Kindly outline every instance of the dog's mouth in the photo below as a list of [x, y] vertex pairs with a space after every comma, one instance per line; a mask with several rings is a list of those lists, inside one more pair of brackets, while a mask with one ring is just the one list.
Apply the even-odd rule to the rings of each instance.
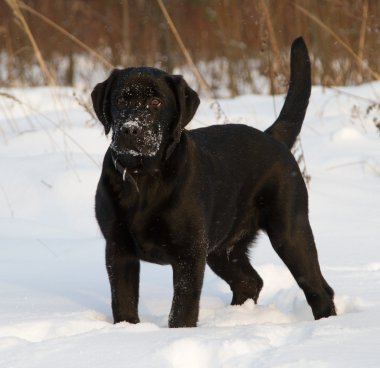
[[127, 155], [135, 157], [155, 157], [158, 153], [161, 147], [163, 135], [159, 125], [157, 125], [154, 130], [153, 127], [149, 127], [137, 121], [128, 121], [115, 130], [113, 130], [111, 146], [114, 152], [120, 155]]

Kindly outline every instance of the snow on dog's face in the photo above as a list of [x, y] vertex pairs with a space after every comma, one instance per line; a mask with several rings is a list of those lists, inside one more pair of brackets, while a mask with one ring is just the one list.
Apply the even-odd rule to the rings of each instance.
[[112, 137], [111, 147], [117, 154], [141, 157], [154, 157], [159, 154], [163, 142], [164, 136], [168, 135], [171, 126], [173, 122], [173, 118], [176, 114], [175, 107], [176, 107], [174, 94], [167, 84], [150, 73], [145, 70], [130, 68], [121, 73], [114, 82], [112, 90], [110, 94], [111, 106], [110, 110]]
[[152, 157], [157, 155], [161, 147], [164, 131], [168, 131], [169, 127], [166, 120], [162, 115], [163, 97], [152, 88], [144, 84], [134, 82], [125, 84], [127, 85], [117, 90], [110, 96], [114, 102], [111, 109], [111, 114], [113, 122], [112, 127], [112, 140], [111, 147], [117, 154], [126, 154], [134, 156], [145, 156]]
[[181, 132], [194, 115], [199, 103], [198, 95], [188, 86], [181, 76], [171, 75], [154, 68], [140, 67], [113, 71], [107, 80], [97, 85], [91, 95], [95, 111], [99, 119], [104, 124], [106, 135], [112, 129], [112, 141], [110, 147], [117, 155], [121, 155], [132, 162], [134, 158], [139, 158], [159, 161], [169, 158], [180, 138]]

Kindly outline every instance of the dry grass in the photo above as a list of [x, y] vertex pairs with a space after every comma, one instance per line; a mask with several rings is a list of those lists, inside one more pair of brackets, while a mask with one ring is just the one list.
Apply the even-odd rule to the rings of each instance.
[[49, 71], [43, 58], [39, 47], [23, 14], [20, 8], [20, 4], [18, 0], [5, 0], [6, 2], [12, 10], [16, 20], [18, 21], [21, 28], [27, 36], [31, 44], [35, 54], [38, 63], [46, 79], [47, 85], [54, 85], [55, 81], [53, 77]]
[[17, 2], [20, 9], [22, 9], [34, 15], [69, 39], [98, 60], [107, 68], [113, 68], [114, 66], [100, 54], [95, 50], [87, 45], [76, 37], [71, 33], [50, 19], [34, 9], [23, 2], [19, 0], [5, 0], [15, 3]]
[[205, 93], [208, 98], [212, 99], [214, 96], [214, 94], [210, 88], [194, 62], [179, 33], [162, 0], [157, 0], [157, 2], [170, 28], [170, 29], [187, 61], [198, 81], [201, 87]]
[[[0, 46], [0, 51], [9, 55], [15, 62], [3, 61], [3, 68], [8, 69], [8, 76], [1, 81], [10, 85], [22, 77], [25, 83], [42, 84], [29, 70], [36, 62], [36, 55], [42, 54], [47, 69], [39, 57], [38, 64], [46, 81], [46, 68], [57, 84], [73, 84], [72, 74], [77, 62], [73, 56], [86, 54], [89, 60], [107, 69], [125, 62], [137, 64], [156, 65], [171, 72], [173, 67], [191, 65], [194, 72], [201, 62], [210, 64], [203, 71], [209, 86], [219, 85], [222, 78], [228, 79], [227, 85], [232, 95], [260, 90], [252, 71], [251, 61], [255, 60], [259, 73], [266, 76], [272, 84], [272, 93], [284, 92], [283, 76], [287, 76], [286, 57], [291, 40], [301, 34], [307, 40], [312, 57], [314, 83], [332, 85], [359, 83], [379, 77], [380, 62], [375, 52], [379, 49], [378, 32], [378, 20], [380, 16], [380, 6], [377, 1], [361, 0], [353, 2], [346, 0], [291, 0], [280, 2], [269, 0], [252, 1], [248, 0], [225, 1], [207, 0], [200, 2], [177, 0], [138, 1], [124, 0], [110, 4], [103, 0], [88, 2], [83, 0], [46, 2], [42, 0], [25, 1], [19, 0], [7, 0], [0, 3], [0, 32], [4, 42]], [[227, 66], [218, 72], [211, 65], [218, 58], [222, 58]], [[53, 70], [59, 62], [61, 70], [57, 76]], [[199, 86], [204, 85], [204, 78], [198, 74]], [[34, 39], [34, 47], [28, 47]], [[18, 28], [12, 18], [17, 20]]]
[[[380, 80], [380, 74], [375, 71], [368, 65], [366, 63], [362, 56], [364, 47], [364, 31], [361, 37], [360, 51], [362, 49], [361, 55], [356, 53], [353, 48], [348, 45], [332, 28], [328, 26], [321, 20], [316, 16], [306, 9], [297, 3], [293, 3], [298, 10], [309, 18], [338, 41], [358, 65], [361, 68], [368, 71], [372, 77], [376, 80]], [[364, 7], [363, 12], [367, 12], [368, 12], [368, 8], [366, 11]], [[368, 2], [366, 6], [368, 7]]]

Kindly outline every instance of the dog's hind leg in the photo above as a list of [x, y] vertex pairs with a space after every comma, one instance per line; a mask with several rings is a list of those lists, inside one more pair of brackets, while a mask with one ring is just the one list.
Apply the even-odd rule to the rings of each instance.
[[248, 243], [245, 244], [237, 244], [229, 254], [224, 247], [222, 251], [218, 250], [211, 253], [208, 256], [207, 262], [211, 269], [220, 277], [228, 283], [233, 293], [231, 305], [241, 305], [248, 299], [253, 299], [256, 304], [263, 285], [263, 281], [255, 269], [251, 265], [247, 253]]
[[332, 316], [336, 314], [333, 299], [334, 292], [323, 277], [321, 272], [316, 248], [311, 228], [308, 219], [307, 210], [298, 210], [292, 214], [281, 212], [281, 209], [277, 208], [270, 224], [267, 229], [268, 234], [273, 247], [290, 271], [298, 284], [305, 294], [307, 301], [311, 308], [315, 319]]

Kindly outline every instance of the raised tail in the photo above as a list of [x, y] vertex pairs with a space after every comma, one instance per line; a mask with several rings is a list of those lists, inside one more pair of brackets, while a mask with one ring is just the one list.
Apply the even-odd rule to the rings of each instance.
[[269, 128], [265, 130], [265, 133], [272, 135], [275, 139], [285, 144], [290, 150], [300, 132], [308, 104], [311, 91], [311, 76], [310, 61], [306, 44], [301, 36], [293, 41], [291, 48], [291, 68], [290, 81], [287, 95], [282, 109], [278, 118]]

